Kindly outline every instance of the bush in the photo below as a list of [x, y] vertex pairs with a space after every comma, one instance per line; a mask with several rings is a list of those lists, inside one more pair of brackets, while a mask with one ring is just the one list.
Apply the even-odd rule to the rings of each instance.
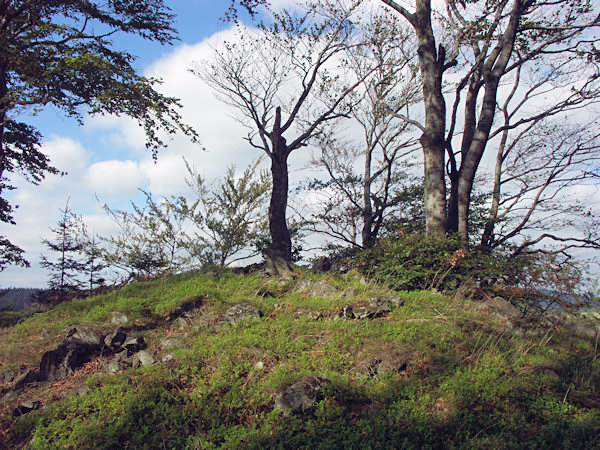
[[454, 291], [466, 283], [484, 288], [491, 287], [499, 281], [511, 285], [518, 283], [525, 266], [530, 263], [530, 259], [525, 257], [509, 259], [503, 251], [490, 255], [477, 250], [466, 251], [457, 237], [427, 237], [420, 233], [410, 233], [398, 232], [395, 237], [380, 240], [374, 248], [362, 251], [351, 256], [350, 264], [375, 281], [383, 283], [396, 290], [429, 289], [435, 288], [441, 291]]

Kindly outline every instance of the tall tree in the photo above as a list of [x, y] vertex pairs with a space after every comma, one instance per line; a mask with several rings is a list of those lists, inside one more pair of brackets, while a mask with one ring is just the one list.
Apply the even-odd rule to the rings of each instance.
[[214, 88], [222, 100], [238, 111], [240, 121], [250, 129], [247, 139], [251, 146], [265, 152], [271, 161], [272, 190], [269, 211], [269, 227], [272, 243], [267, 255], [269, 261], [275, 263], [272, 269], [276, 272], [288, 272], [292, 254], [292, 244], [286, 218], [289, 185], [288, 160], [291, 153], [307, 145], [308, 140], [320, 132], [326, 123], [347, 114], [349, 110], [348, 96], [363, 80], [348, 80], [344, 89], [328, 91], [332, 81], [339, 73], [340, 67], [336, 67], [336, 59], [347, 47], [352, 36], [351, 8], [345, 11], [330, 8], [325, 14], [318, 2], [310, 7], [304, 15], [296, 16], [286, 10], [275, 15], [271, 26], [263, 26], [257, 31], [244, 30], [236, 42], [226, 43], [222, 49], [216, 51], [213, 59], [193, 71]]
[[[381, 14], [360, 25], [364, 39], [362, 45], [348, 49], [346, 60], [347, 70], [355, 73], [356, 78], [365, 79], [352, 94], [355, 105], [349, 114], [350, 120], [342, 119], [334, 123], [317, 141], [322, 154], [313, 162], [317, 167], [324, 168], [331, 178], [327, 181], [315, 180], [308, 185], [327, 197], [318, 215], [317, 230], [353, 245], [369, 249], [373, 246], [385, 220], [405, 197], [405, 184], [410, 178], [410, 174], [400, 172], [412, 165], [404, 159], [416, 150], [414, 133], [410, 133], [410, 106], [420, 101], [420, 88], [416, 71], [414, 43], [411, 35], [398, 23], [398, 19], [388, 14]], [[348, 127], [350, 123], [360, 130], [360, 137], [354, 138], [348, 136]], [[375, 67], [371, 76], [364, 76]], [[363, 164], [358, 171], [357, 164]]]
[[[82, 123], [84, 114], [106, 114], [125, 115], [137, 120], [146, 132], [147, 140], [146, 145], [155, 153], [164, 144], [161, 129], [169, 135], [180, 130], [195, 139], [195, 131], [183, 124], [177, 111], [178, 99], [161, 95], [155, 88], [159, 80], [144, 77], [135, 72], [133, 65], [134, 57], [126, 51], [116, 50], [110, 39], [117, 33], [133, 34], [163, 44], [169, 44], [176, 38], [172, 25], [173, 16], [162, 0], [82, 1], [68, 0], [0, 0], [0, 221], [13, 224], [13, 207], [7, 199], [7, 191], [14, 189], [9, 179], [12, 172], [20, 172], [32, 183], [37, 184], [48, 174], [59, 173], [41, 149], [42, 135], [31, 125], [17, 119], [27, 112], [39, 110], [50, 105]], [[21, 250], [2, 236], [0, 240], [2, 261], [27, 265]]]
[[[431, 0], [414, 0], [414, 12], [392, 0], [380, 0], [404, 17], [413, 27], [418, 40], [418, 53], [421, 66], [425, 113], [421, 139], [425, 160], [425, 199], [428, 232], [439, 235], [447, 231], [458, 231], [464, 242], [468, 240], [468, 220], [474, 181], [492, 132], [503, 79], [524, 65], [537, 66], [542, 72], [551, 59], [561, 55], [593, 64], [597, 55], [593, 39], [587, 32], [599, 25], [599, 17], [592, 0], [502, 0], [495, 2], [476, 0], [467, 1], [447, 0], [445, 14], [440, 13], [443, 21], [433, 28], [434, 17]], [[446, 100], [443, 94], [451, 89], [444, 86], [446, 70], [460, 63], [459, 70], [463, 77], [456, 83], [450, 85], [455, 99], [448, 118], [446, 111]], [[448, 156], [448, 165], [451, 184], [446, 212], [446, 187], [444, 178], [445, 158], [444, 151]], [[456, 134], [461, 136], [460, 149], [454, 152], [453, 143]], [[597, 74], [593, 71], [581, 71], [582, 76], [593, 79]], [[574, 86], [584, 96], [589, 95], [589, 90]], [[457, 112], [464, 109], [464, 117], [459, 120]], [[435, 29], [445, 30], [445, 34], [436, 35]]]

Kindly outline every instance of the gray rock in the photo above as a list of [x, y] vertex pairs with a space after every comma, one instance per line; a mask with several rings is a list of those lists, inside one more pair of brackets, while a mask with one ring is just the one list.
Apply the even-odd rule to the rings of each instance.
[[70, 343], [71, 344], [62, 344], [55, 350], [46, 352], [42, 357], [40, 365], [40, 379], [52, 381], [66, 377], [84, 364], [90, 361], [89, 349], [87, 345]]
[[558, 373], [553, 370], [548, 368], [544, 368], [542, 371], [543, 374], [547, 376], [550, 380], [552, 382], [557, 383], [562, 381], [562, 379]]
[[40, 409], [43, 403], [39, 400], [29, 400], [19, 404], [13, 411], [13, 417], [18, 417], [22, 415], [26, 414], [34, 410]]
[[313, 406], [319, 400], [323, 398], [323, 388], [331, 382], [325, 378], [319, 377], [311, 377], [294, 384], [275, 396], [275, 408], [281, 411], [285, 414], [292, 412], [305, 412]]
[[5, 405], [13, 402], [18, 399], [19, 395], [18, 391], [13, 390], [8, 392], [1, 397], [0, 398], [0, 405]]
[[156, 363], [156, 362], [155, 358], [147, 351], [143, 350], [135, 354], [133, 358], [132, 366], [134, 367], [151, 365]]
[[26, 384], [32, 381], [33, 381], [34, 375], [31, 369], [28, 369], [21, 373], [15, 378], [14, 379], [14, 385], [13, 385], [15, 389], [18, 389], [22, 387]]
[[123, 313], [121, 312], [112, 312], [111, 317], [111, 323], [115, 325], [123, 325], [128, 323], [129, 321], [128, 317]]
[[131, 366], [130, 362], [128, 365], [125, 361], [118, 361], [113, 359], [113, 360], [106, 361], [101, 367], [105, 372], [110, 373], [116, 373], [122, 370]]
[[173, 327], [178, 328], [187, 328], [190, 324], [190, 322], [184, 317], [181, 316], [179, 317], [173, 321]]
[[252, 319], [257, 319], [263, 316], [263, 313], [254, 307], [244, 302], [245, 303], [240, 303], [230, 308], [226, 312], [226, 317], [227, 321], [233, 324], [237, 323], [241, 321]]
[[259, 370], [260, 370], [264, 369], [265, 365], [263, 361], [258, 361], [258, 362], [254, 364], [254, 367]]
[[304, 278], [299, 281], [295, 288], [295, 291], [309, 295], [315, 297], [330, 297], [338, 294], [338, 290], [326, 280], [320, 280], [317, 282], [309, 278]]
[[322, 313], [318, 311], [300, 309], [298, 310], [297, 310], [295, 314], [296, 318], [305, 317], [306, 317], [313, 320], [317, 320], [323, 318], [323, 314]]
[[571, 332], [580, 338], [595, 341], [598, 336], [598, 330], [596, 326], [590, 321], [586, 320], [582, 318], [572, 318], [566, 320], [563, 325], [565, 329]]
[[163, 364], [164, 363], [168, 363], [175, 360], [174, 354], [168, 353], [164, 355], [161, 360]]
[[494, 315], [497, 318], [503, 320], [514, 320], [521, 319], [522, 315], [521, 311], [503, 298], [501, 297], [495, 297], [491, 302], [493, 307]]
[[108, 334], [104, 339], [104, 344], [110, 349], [115, 352], [121, 349], [127, 338], [127, 334], [119, 329], [118, 329], [112, 333]]
[[143, 337], [137, 337], [127, 341], [127, 342], [122, 346], [128, 350], [129, 354], [136, 353], [141, 350], [146, 349], [147, 345]]
[[181, 340], [176, 338], [163, 338], [160, 342], [160, 347], [166, 350], [176, 349], [183, 348], [185, 343]]
[[91, 349], [100, 349], [104, 343], [103, 339], [104, 337], [100, 331], [89, 327], [73, 326], [65, 329], [65, 336], [63, 340], [63, 344], [73, 344], [85, 346]]
[[342, 308], [342, 309], [337, 315], [337, 317], [348, 320], [354, 319], [355, 317], [353, 310], [353, 308], [351, 305], [347, 305]]

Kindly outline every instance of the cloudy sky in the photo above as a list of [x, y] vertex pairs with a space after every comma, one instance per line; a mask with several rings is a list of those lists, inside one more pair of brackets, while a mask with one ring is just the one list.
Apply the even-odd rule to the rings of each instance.
[[[9, 268], [0, 273], [0, 287], [44, 287], [49, 275], [39, 267], [39, 256], [44, 250], [40, 240], [53, 238], [49, 228], [56, 224], [67, 201], [72, 209], [83, 216], [87, 226], [103, 236], [116, 232], [116, 227], [104, 213], [98, 199], [114, 208], [126, 208], [130, 201], [140, 201], [139, 187], [158, 195], [186, 194], [184, 156], [209, 180], [222, 176], [227, 166], [235, 163], [240, 170], [260, 156], [259, 150], [251, 149], [245, 140], [246, 130], [232, 118], [225, 105], [215, 98], [212, 89], [188, 70], [210, 57], [215, 45], [235, 35], [230, 26], [219, 21], [228, 2], [220, 0], [165, 0], [177, 16], [174, 26], [179, 32], [181, 40], [169, 48], [128, 36], [117, 36], [114, 40], [115, 46], [138, 56], [137, 68], [146, 75], [163, 79], [162, 93], [180, 98], [183, 105], [182, 114], [185, 121], [196, 129], [202, 142], [202, 147], [194, 144], [184, 137], [176, 137], [166, 149], [161, 150], [156, 164], [145, 147], [143, 134], [134, 122], [125, 118], [105, 117], [87, 117], [83, 127], [49, 107], [37, 116], [26, 119], [37, 126], [45, 138], [43, 149], [57, 168], [68, 173], [64, 177], [50, 176], [36, 187], [15, 176], [12, 181], [19, 188], [11, 194], [11, 202], [20, 206], [15, 215], [17, 226], [0, 225], [0, 235], [7, 235], [12, 242], [24, 249], [32, 268]], [[309, 176], [303, 168], [310, 154], [298, 151], [290, 159], [293, 180]], [[595, 198], [600, 197], [596, 188], [587, 187], [594, 192], [586, 193]], [[274, 1], [275, 6], [288, 5], [291, 0]]]
[[9, 236], [11, 241], [26, 251], [26, 257], [31, 263], [31, 269], [9, 268], [0, 273], [0, 287], [43, 287], [47, 281], [47, 274], [39, 266], [39, 256], [44, 250], [40, 239], [53, 237], [48, 228], [55, 225], [66, 202], [77, 213], [83, 215], [88, 226], [100, 234], [110, 234], [116, 227], [105, 215], [96, 198], [116, 208], [126, 207], [129, 201], [140, 199], [138, 188], [145, 188], [158, 195], [183, 194], [185, 189], [183, 156], [210, 180], [223, 175], [226, 166], [234, 164], [241, 169], [260, 155], [258, 151], [250, 149], [244, 140], [245, 130], [231, 118], [225, 108], [213, 95], [211, 89], [189, 71], [193, 64], [209, 57], [213, 44], [233, 35], [229, 25], [219, 22], [227, 3], [219, 0], [166, 0], [177, 17], [175, 28], [179, 31], [181, 40], [171, 47], [166, 47], [125, 36], [118, 36], [113, 40], [117, 48], [125, 49], [138, 56], [137, 67], [143, 74], [164, 79], [161, 92], [182, 99], [184, 120], [198, 131], [205, 151], [184, 137], [176, 137], [166, 149], [161, 150], [156, 165], [144, 145], [144, 136], [137, 125], [130, 120], [112, 117], [89, 117], [81, 127], [52, 108], [47, 109], [37, 116], [26, 119], [39, 128], [45, 139], [43, 150], [57, 168], [68, 173], [65, 177], [49, 176], [37, 187], [16, 176], [12, 180], [18, 188], [11, 195], [12, 203], [19, 205], [15, 215], [17, 226], [0, 225], [0, 234]]

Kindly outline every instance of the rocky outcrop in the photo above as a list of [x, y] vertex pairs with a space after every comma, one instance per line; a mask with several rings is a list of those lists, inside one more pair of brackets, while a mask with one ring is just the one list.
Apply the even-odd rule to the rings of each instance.
[[236, 305], [228, 309], [225, 314], [226, 318], [229, 323], [234, 324], [247, 320], [252, 319], [257, 319], [263, 316], [263, 313], [256, 308], [247, 303], [243, 302]]
[[321, 377], [311, 377], [300, 381], [290, 386], [282, 392], [278, 393], [275, 397], [275, 408], [281, 411], [285, 414], [289, 414], [292, 412], [299, 413], [303, 413], [309, 410], [315, 403], [323, 398], [323, 391], [326, 385], [331, 384], [328, 379]]

